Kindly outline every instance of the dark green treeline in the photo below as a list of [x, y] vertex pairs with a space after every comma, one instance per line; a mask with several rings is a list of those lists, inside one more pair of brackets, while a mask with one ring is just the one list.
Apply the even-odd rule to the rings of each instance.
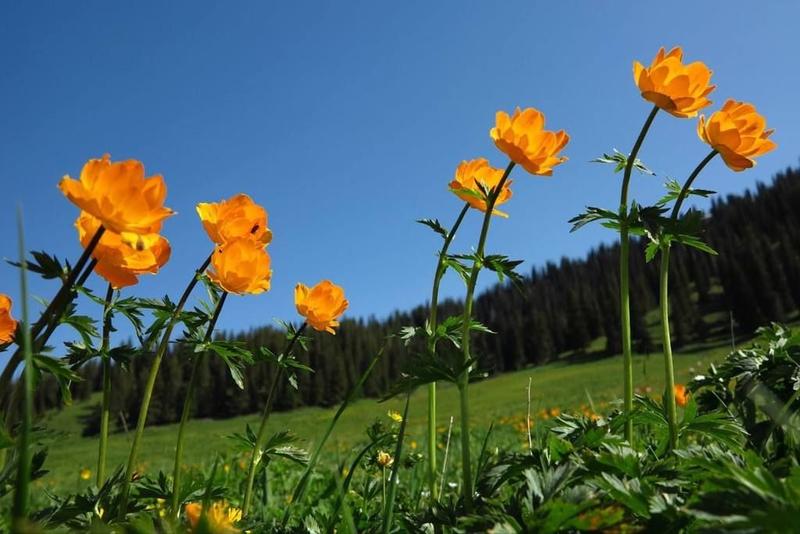
[[[800, 307], [800, 169], [778, 174], [771, 185], [758, 185], [755, 191], [714, 201], [706, 221], [706, 239], [720, 254], [714, 257], [676, 245], [671, 264], [671, 303], [674, 343], [677, 347], [696, 341], [728, 338], [732, 313], [737, 335], [745, 334], [770, 321], [793, 319]], [[621, 352], [618, 316], [617, 245], [596, 247], [580, 260], [563, 259], [528, 273], [522, 291], [505, 284], [496, 285], [476, 299], [475, 308], [478, 319], [500, 335], [476, 335], [474, 350], [487, 370], [500, 373], [564, 358], [591, 358]], [[275, 403], [276, 409], [284, 410], [307, 405], [329, 406], [340, 402], [388, 335], [407, 325], [422, 325], [428, 313], [425, 305], [406, 312], [398, 312], [384, 320], [343, 320], [337, 336], [314, 334], [309, 353], [300, 357], [316, 371], [299, 376], [299, 390], [283, 385]], [[220, 359], [210, 357], [202, 370], [194, 417], [222, 418], [261, 410], [273, 370], [263, 363], [247, 369], [245, 391], [238, 390]], [[643, 242], [634, 244], [631, 255], [633, 335], [638, 351], [658, 350], [659, 340], [651, 338], [653, 311], [657, 304], [657, 262], [645, 263]], [[163, 362], [148, 420], [155, 425], [178, 420], [189, 372], [188, 359], [178, 349]], [[115, 372], [112, 410], [120, 430], [135, 421], [150, 361], [142, 357], [132, 363], [130, 373]], [[363, 389], [366, 396], [381, 396], [400, 373], [407, 355], [401, 343], [393, 343]], [[264, 327], [225, 337], [244, 341], [251, 348], [265, 345], [278, 352], [284, 343], [282, 334], [273, 327]], [[82, 371], [87, 380], [73, 385], [75, 399], [84, 398], [101, 387], [98, 366], [89, 364]], [[58, 405], [58, 390], [54, 383], [45, 380], [38, 389], [36, 404], [40, 411]], [[460, 302], [448, 301], [442, 304], [442, 318], [459, 312]], [[97, 432], [97, 413], [87, 413], [85, 433]], [[569, 226], [564, 224], [565, 240]]]

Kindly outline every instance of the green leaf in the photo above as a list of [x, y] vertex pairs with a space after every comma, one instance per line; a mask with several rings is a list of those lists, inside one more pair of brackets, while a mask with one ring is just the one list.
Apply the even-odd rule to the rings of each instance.
[[574, 232], [584, 226], [592, 222], [600, 221], [605, 226], [611, 223], [615, 223], [618, 226], [620, 218], [616, 212], [596, 207], [588, 206], [585, 211], [569, 220], [568, 223], [573, 225], [570, 232]]
[[447, 229], [443, 227], [438, 219], [420, 219], [415, 222], [427, 226], [442, 237], [446, 239], [448, 233]]
[[68, 364], [67, 360], [57, 359], [41, 354], [34, 354], [33, 359], [35, 374], [38, 380], [42, 372], [47, 372], [55, 378], [59, 386], [64, 404], [70, 405], [72, 401], [71, 393], [69, 388], [72, 381], [81, 381], [84, 379], [74, 371]]
[[[657, 202], [658, 205], [665, 205], [677, 199], [682, 189], [681, 185], [676, 179], [669, 178], [665, 183], [665, 187], [667, 191], [666, 195]], [[692, 195], [707, 198], [716, 193], [715, 191], [700, 189], [694, 189], [690, 188], [686, 194], [687, 197]]]
[[[56, 256], [50, 255], [43, 251], [31, 251], [32, 260], [26, 261], [26, 270], [39, 274], [44, 279], [66, 279], [71, 268], [67, 260], [63, 265]], [[15, 261], [6, 260], [10, 265], [20, 268], [21, 264]]]
[[449, 268], [453, 269], [460, 277], [466, 285], [468, 283], [470, 276], [471, 268], [464, 264], [461, 260], [464, 257], [460, 255], [446, 255], [443, 260], [444, 271]]
[[[601, 156], [590, 161], [596, 163], [609, 164], [614, 166], [614, 172], [617, 173], [625, 170], [629, 157], [613, 148], [613, 154], [609, 154], [605, 153]], [[633, 168], [641, 173], [655, 176], [655, 173], [650, 170], [638, 158], [634, 160]]]
[[228, 368], [231, 376], [235, 383], [240, 389], [244, 389], [244, 383], [243, 370], [245, 366], [254, 362], [254, 359], [251, 352], [244, 347], [243, 343], [230, 341], [211, 341], [194, 348], [197, 352], [207, 350], [213, 352], [222, 359]]
[[524, 278], [514, 270], [518, 266], [525, 260], [510, 260], [507, 256], [499, 255], [488, 255], [483, 258], [482, 263], [486, 268], [497, 273], [499, 282], [504, 282], [506, 276], [520, 292], [524, 286]]
[[92, 340], [99, 337], [95, 320], [91, 317], [83, 315], [78, 315], [75, 313], [77, 309], [76, 305], [73, 301], [66, 308], [59, 322], [72, 328], [79, 334], [82, 339], [84, 344], [88, 346], [92, 345]]
[[661, 248], [659, 242], [655, 240], [651, 240], [647, 245], [645, 251], [645, 258], [647, 263], [651, 262], [655, 257]]

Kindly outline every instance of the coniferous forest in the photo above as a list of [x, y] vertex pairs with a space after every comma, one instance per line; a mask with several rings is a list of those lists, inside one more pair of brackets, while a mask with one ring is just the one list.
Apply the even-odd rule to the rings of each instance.
[[[758, 184], [755, 190], [714, 200], [705, 220], [706, 238], [719, 255], [705, 254], [676, 246], [671, 264], [673, 343], [677, 348], [698, 340], [729, 339], [732, 325], [736, 336], [746, 336], [765, 323], [795, 319], [800, 302], [800, 169], [789, 169], [775, 177], [770, 185]], [[474, 350], [492, 373], [516, 370], [566, 357], [597, 358], [621, 352], [618, 318], [618, 247], [602, 245], [592, 250], [582, 259], [566, 259], [535, 268], [524, 277], [522, 287], [499, 283], [475, 299], [476, 318], [492, 330], [505, 332], [505, 336], [481, 335], [474, 337]], [[422, 326], [428, 311], [423, 304], [410, 311], [397, 312], [386, 319], [344, 319], [336, 336], [313, 335], [308, 353], [302, 356], [315, 373], [300, 373], [298, 390], [282, 383], [274, 404], [279, 411], [307, 405], [329, 406], [340, 402], [382, 345], [385, 338], [408, 325]], [[221, 358], [207, 358], [201, 370], [193, 417], [222, 418], [258, 411], [275, 368], [265, 364], [248, 367], [244, 376], [244, 394], [234, 382]], [[631, 255], [632, 331], [636, 350], [644, 353], [659, 348], [646, 322], [647, 312], [657, 307], [658, 267], [645, 261], [644, 242], [634, 242]], [[162, 365], [149, 414], [151, 425], [178, 421], [185, 389], [174, 385], [187, 383], [191, 366], [186, 358], [175, 357], [182, 347], [178, 343]], [[111, 411], [116, 417], [116, 428], [121, 431], [135, 422], [150, 362], [146, 354], [130, 361], [130, 374], [115, 368], [112, 380], [115, 385]], [[406, 355], [399, 342], [390, 346], [365, 384], [363, 395], [382, 396], [402, 372]], [[265, 346], [277, 351], [286, 340], [277, 328], [267, 326], [245, 332], [224, 334], [225, 339], [242, 341], [250, 348]], [[72, 385], [73, 399], [80, 400], [101, 389], [100, 365], [89, 364], [80, 368], [85, 380]], [[39, 412], [62, 405], [58, 386], [49, 375], [36, 391], [35, 406]], [[94, 435], [99, 429], [99, 406], [86, 414], [84, 434]], [[460, 313], [460, 302], [450, 300], [440, 304], [442, 318]]]

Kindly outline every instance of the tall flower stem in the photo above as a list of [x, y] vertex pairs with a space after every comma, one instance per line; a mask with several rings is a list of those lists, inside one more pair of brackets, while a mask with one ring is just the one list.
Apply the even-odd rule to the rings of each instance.
[[[349, 406], [358, 396], [367, 380], [386, 350], [388, 340], [373, 357], [365, 370], [356, 382], [350, 389], [344, 400], [337, 410], [321, 437], [318, 441], [301, 477], [293, 490], [289, 503], [295, 506], [303, 500], [311, 474], [314, 470], [320, 457], [322, 450], [342, 415]], [[286, 506], [279, 526], [283, 531], [288, 523], [292, 506]]]
[[[396, 498], [397, 488], [399, 484], [398, 478], [404, 440], [406, 429], [411, 392], [407, 392], [402, 420], [399, 428], [397, 440], [389, 483], [388, 501], [384, 489], [384, 507], [382, 527], [382, 534], [388, 534], [391, 532], [393, 512]], [[385, 478], [385, 466], [384, 468], [384, 480]]]
[[114, 288], [110, 282], [107, 288], [103, 311], [103, 322], [101, 351], [103, 387], [100, 428], [100, 435], [96, 481], [97, 487], [101, 487], [105, 480], [107, 449], [109, 429], [111, 385], [111, 359], [108, 353], [112, 319], [111, 306], [114, 293]]
[[[449, 247], [465, 216], [470, 206], [469, 203], [465, 203], [454, 224], [446, 236], [438, 257], [433, 283], [430, 305], [428, 346], [427, 347], [428, 353], [431, 358], [435, 357], [436, 345], [435, 333], [438, 323], [438, 309], [439, 287], [446, 268], [445, 261]], [[428, 386], [428, 424], [427, 447], [428, 457], [427, 472], [429, 491], [433, 500], [437, 499], [436, 473], [437, 469], [436, 394], [436, 382], [431, 382]]]
[[137, 426], [128, 460], [120, 498], [119, 519], [123, 520], [127, 512], [127, 504], [129, 496], [131, 479], [134, 472], [141, 439], [143, 434], [150, 402], [161, 362], [168, 348], [171, 334], [190, 295], [203, 273], [210, 263], [212, 255], [209, 255], [195, 272], [175, 308], [166, 326], [161, 340], [150, 368], [139, 412]]
[[[206, 357], [205, 351], [194, 359], [178, 431], [173, 476], [172, 499], [171, 505], [173, 514], [176, 518], [180, 511], [180, 504], [179, 497], [184, 434], [186, 424], [190, 416], [194, 401], [194, 395], [196, 388], [198, 377], [199, 369]], [[216, 304], [213, 314], [207, 327], [203, 342], [207, 343], [211, 340], [213, 332], [227, 297], [228, 293], [224, 291], [223, 292]]]
[[[60, 289], [41, 315], [39, 319], [30, 329], [31, 340], [37, 340], [37, 346], [43, 346], [58, 324], [58, 321], [66, 306], [73, 298], [72, 290], [97, 245], [105, 231], [104, 227], [100, 226], [76, 263], [64, 280]], [[12, 377], [18, 366], [24, 359], [24, 349], [20, 346], [9, 360], [0, 378], [0, 398], [5, 403], [4, 395], [12, 389], [10, 385]], [[47, 327], [45, 334], [38, 339], [45, 328]]]
[[[251, 455], [247, 481], [242, 510], [243, 517], [247, 516], [252, 498], [252, 492], [257, 469], [258, 465], [261, 460], [261, 450], [265, 437], [267, 424], [271, 411], [277, 386], [283, 374], [283, 367], [279, 367], [273, 377], [268, 394], [256, 438]], [[285, 351], [282, 353], [285, 357], [289, 356], [297, 340], [302, 335], [308, 324], [304, 322], [297, 330], [290, 340]]]
[[497, 199], [515, 164], [512, 160], [508, 165], [496, 187], [491, 191], [486, 203], [486, 209], [473, 264], [467, 286], [463, 316], [463, 325], [461, 345], [463, 369], [457, 383], [460, 396], [462, 470], [464, 506], [467, 512], [472, 512], [473, 486], [471, 465], [470, 446], [469, 396], [468, 389], [471, 366], [467, 365], [471, 358], [470, 351], [470, 331], [474, 293], [480, 271], [482, 267], [482, 260], [493, 210]]
[[[660, 314], [661, 320], [665, 369], [665, 395], [664, 400], [669, 428], [669, 441], [670, 449], [674, 448], [677, 443], [678, 430], [676, 409], [674, 372], [669, 317], [669, 281], [670, 242], [666, 240], [661, 247], [661, 258], [659, 283]], [[670, 218], [671, 223], [677, 222], [681, 207], [683, 202], [688, 195], [692, 184], [703, 169], [713, 158], [719, 152], [712, 150], [698, 165], [686, 181], [679, 194], [673, 207]]]
[[633, 409], [633, 370], [631, 332], [629, 279], [630, 245], [628, 214], [628, 190], [632, 172], [637, 156], [646, 135], [659, 109], [658, 106], [654, 106], [647, 118], [629, 155], [625, 166], [621, 191], [619, 211], [620, 219], [620, 256], [619, 260], [620, 314], [623, 360], [623, 384], [624, 402], [623, 406], [626, 417], [625, 428], [625, 437], [629, 443], [633, 443], [633, 422], [630, 416]]
[[21, 327], [22, 339], [18, 340], [25, 364], [23, 380], [24, 388], [24, 397], [21, 429], [18, 441], [18, 466], [16, 484], [14, 491], [12, 514], [12, 531], [24, 532], [28, 530], [27, 519], [30, 495], [31, 455], [31, 434], [33, 407], [34, 379], [32, 340], [31, 330], [29, 326], [28, 307], [27, 266], [25, 255], [25, 250], [21, 208], [17, 212], [18, 230], [18, 239], [20, 262], [20, 278], [22, 321]]

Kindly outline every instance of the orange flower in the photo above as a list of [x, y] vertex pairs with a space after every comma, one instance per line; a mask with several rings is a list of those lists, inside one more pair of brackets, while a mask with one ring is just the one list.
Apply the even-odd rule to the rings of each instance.
[[203, 510], [202, 504], [195, 502], [187, 503], [184, 508], [185, 513], [190, 527], [190, 532], [201, 532], [213, 534], [230, 534], [242, 532], [233, 525], [242, 519], [242, 513], [239, 508], [229, 507], [225, 501], [219, 501], [211, 504], [205, 515], [205, 524], [201, 524], [201, 518]]
[[681, 407], [685, 407], [688, 403], [689, 393], [687, 389], [684, 385], [680, 384], [676, 384], [674, 387], [674, 392], [676, 404]]
[[[155, 274], [170, 258], [171, 250], [169, 242], [163, 237], [156, 233], [137, 235], [135, 242], [129, 242], [125, 237], [131, 234], [122, 235], [106, 230], [91, 255], [98, 261], [94, 271], [105, 279], [116, 289], [135, 285], [138, 281], [138, 275], [145, 274]], [[87, 212], [81, 212], [75, 223], [82, 246], [87, 247], [100, 225], [100, 221]]]
[[523, 111], [518, 107], [510, 118], [506, 112], [498, 111], [496, 115], [496, 126], [490, 130], [490, 135], [499, 149], [508, 155], [510, 159], [524, 168], [530, 173], [536, 175], [551, 176], [553, 167], [564, 162], [568, 158], [556, 155], [568, 144], [569, 138], [565, 131], [555, 132], [544, 130], [545, 119], [544, 114], [533, 108], [527, 108]]
[[163, 206], [166, 195], [166, 186], [162, 176], [145, 177], [143, 163], [133, 160], [111, 163], [108, 153], [101, 159], [90, 159], [83, 167], [79, 181], [66, 176], [58, 183], [62, 193], [71, 201], [83, 210], [98, 218], [106, 229], [119, 234], [127, 232], [146, 234], [160, 231], [163, 220], [173, 214], [172, 210]]
[[301, 283], [297, 284], [295, 290], [295, 302], [298, 313], [306, 318], [306, 322], [315, 330], [325, 331], [335, 335], [335, 327], [339, 326], [338, 318], [342, 315], [350, 303], [345, 299], [343, 289], [328, 280], [323, 280], [312, 288], [308, 287]]
[[227, 292], [239, 294], [257, 294], [270, 290], [271, 270], [271, 261], [270, 257], [261, 244], [247, 237], [243, 237], [228, 242], [216, 248], [211, 258], [211, 268], [208, 272], [209, 278]]
[[218, 244], [222, 244], [238, 237], [249, 237], [265, 246], [272, 240], [272, 233], [267, 226], [267, 214], [263, 207], [253, 202], [247, 194], [238, 194], [227, 200], [223, 200], [217, 203], [199, 203], [196, 209], [205, 229], [212, 241]]
[[729, 98], [720, 110], [712, 114], [706, 122], [705, 116], [700, 116], [697, 129], [699, 137], [720, 153], [726, 165], [734, 171], [740, 171], [753, 167], [755, 163], [755, 158], [775, 149], [777, 145], [768, 138], [774, 131], [766, 128], [766, 122], [763, 116], [758, 113], [752, 104], [736, 101]]
[[10, 343], [13, 339], [17, 325], [17, 321], [11, 316], [12, 301], [10, 297], [4, 294], [0, 294], [0, 345]]
[[667, 54], [662, 46], [649, 68], [636, 61], [634, 63], [634, 80], [641, 92], [642, 97], [674, 116], [681, 118], [694, 117], [699, 110], [710, 105], [711, 101], [706, 98], [716, 87], [709, 84], [712, 72], [704, 63], [698, 61], [687, 65], [682, 64], [683, 50], [679, 47], [675, 47]]
[[[486, 190], [491, 191], [498, 185], [503, 175], [503, 170], [491, 167], [486, 159], [479, 158], [469, 161], [462, 161], [457, 168], [454, 179], [449, 185], [451, 191], [474, 208], [484, 212], [487, 208], [487, 203], [484, 199], [484, 195], [478, 185], [480, 182]], [[495, 202], [495, 207], [505, 203], [513, 195], [509, 187], [513, 181], [507, 179]], [[508, 216], [503, 212], [493, 208], [493, 215]]]

